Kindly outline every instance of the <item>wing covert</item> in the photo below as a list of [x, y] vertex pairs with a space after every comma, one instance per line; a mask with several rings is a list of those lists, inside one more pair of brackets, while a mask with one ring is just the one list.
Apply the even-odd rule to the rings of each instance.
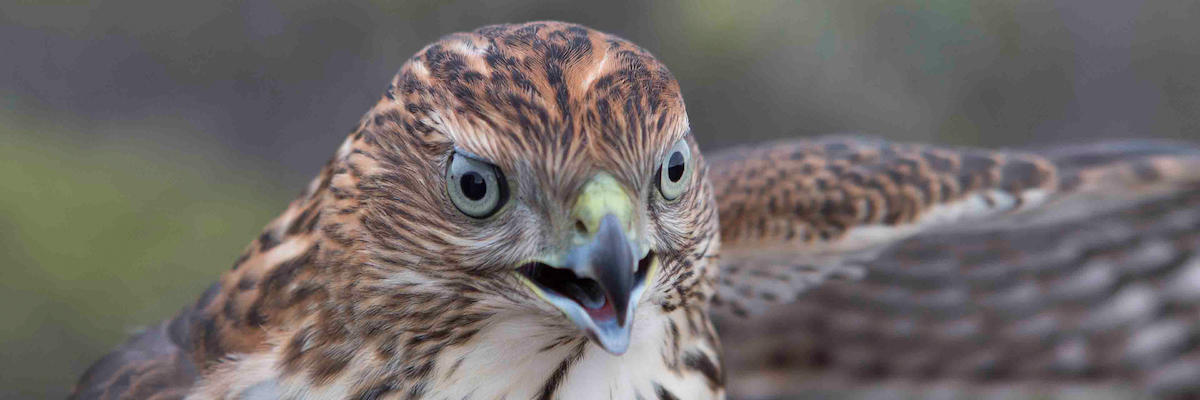
[[201, 306], [213, 298], [219, 290], [219, 284], [212, 284], [195, 304], [184, 307], [177, 315], [170, 319], [146, 328], [130, 338], [119, 347], [91, 365], [75, 385], [69, 398], [75, 400], [141, 399], [164, 400], [173, 400], [185, 398], [194, 382], [199, 379], [200, 371], [193, 362], [187, 350], [191, 341], [191, 328]]
[[[833, 393], [854, 397], [888, 392], [891, 396], [973, 398], [999, 393], [1056, 398], [1063, 393], [1137, 394], [1149, 390], [1165, 396], [1200, 392], [1200, 319], [1200, 185], [1200, 152], [1186, 145], [1143, 141], [1105, 143], [1020, 153], [983, 153], [999, 161], [982, 176], [961, 168], [956, 181], [978, 182], [945, 198], [951, 201], [982, 201], [950, 217], [922, 223], [938, 206], [920, 208], [922, 198], [906, 201], [916, 217], [902, 218], [868, 247], [839, 253], [836, 241], [854, 237], [847, 233], [806, 241], [784, 241], [773, 234], [741, 233], [787, 215], [740, 205], [770, 203], [772, 191], [757, 199], [720, 198], [722, 224], [732, 220], [732, 240], [722, 246], [734, 256], [723, 258], [722, 295], [735, 314], [743, 303], [754, 305], [748, 319], [717, 312], [716, 324], [725, 344], [733, 397], [790, 398], [800, 394]], [[816, 248], [832, 263], [810, 268], [813, 273], [857, 268], [862, 281], [829, 282], [806, 293], [792, 304], [767, 307], [763, 293], [804, 286], [763, 286], [759, 282], [788, 272], [788, 263], [756, 263], [765, 257], [747, 249], [766, 249], [774, 260], [813, 261]], [[742, 179], [730, 176], [749, 157], [824, 146], [829, 140], [787, 143], [714, 157], [718, 188], [738, 187]], [[1041, 173], [1004, 178], [1005, 161], [1033, 163]], [[977, 157], [972, 150], [942, 150], [963, 158]], [[885, 171], [904, 161], [885, 161], [870, 167]], [[832, 139], [883, 146], [884, 142]]]
[[833, 137], [810, 140], [793, 140], [733, 149], [710, 157], [710, 172], [719, 205], [722, 238], [721, 273], [717, 303], [738, 314], [760, 312], [771, 303], [789, 302], [806, 289], [835, 277], [858, 277], [870, 270], [868, 264], [889, 246], [919, 234], [938, 231], [1011, 229], [1081, 217], [1122, 207], [1176, 191], [1181, 185], [1196, 180], [1200, 158], [1189, 148], [1158, 142], [1124, 142], [1062, 148], [1042, 152], [998, 151], [905, 144], [855, 137]]

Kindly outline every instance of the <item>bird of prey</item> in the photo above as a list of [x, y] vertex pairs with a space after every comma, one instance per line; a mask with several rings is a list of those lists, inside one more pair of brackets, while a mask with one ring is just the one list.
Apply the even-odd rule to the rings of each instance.
[[1045, 150], [991, 151], [906, 144], [852, 136], [787, 141], [717, 152], [707, 160], [696, 145], [678, 84], [666, 67], [641, 48], [615, 36], [560, 21], [490, 26], [444, 37], [411, 57], [314, 180], [207, 291], [178, 315], [138, 334], [90, 367], [74, 389], [76, 399], [664, 399], [785, 398], [874, 387], [885, 398], [927, 387], [936, 395], [943, 388], [1057, 384], [1186, 395], [1200, 388], [1200, 189], [1200, 153], [1188, 146], [1157, 142], [1102, 143]]

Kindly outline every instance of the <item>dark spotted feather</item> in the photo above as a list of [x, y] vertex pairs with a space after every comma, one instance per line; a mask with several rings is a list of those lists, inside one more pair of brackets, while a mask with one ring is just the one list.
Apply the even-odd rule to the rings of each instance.
[[[857, 262], [863, 273], [862, 280], [828, 282], [805, 293], [795, 303], [766, 308], [762, 314], [743, 318], [717, 313], [733, 399], [782, 399], [816, 395], [843, 398], [1131, 398], [1147, 392], [1166, 398], [1200, 396], [1200, 251], [1200, 153], [1184, 145], [1140, 142], [1121, 142], [1058, 149], [1027, 154], [1045, 162], [1052, 176], [1045, 201], [984, 217], [973, 217], [906, 234]], [[736, 254], [739, 240], [727, 242]], [[723, 231], [730, 228], [723, 212]]]

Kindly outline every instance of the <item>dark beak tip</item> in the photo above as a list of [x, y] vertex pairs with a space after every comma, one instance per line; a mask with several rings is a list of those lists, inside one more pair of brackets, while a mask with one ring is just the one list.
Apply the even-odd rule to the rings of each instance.
[[625, 318], [634, 284], [634, 260], [628, 239], [618, 219], [613, 214], [607, 214], [602, 219], [595, 236], [589, 263], [597, 280], [613, 305], [618, 324], [622, 326], [626, 324]]

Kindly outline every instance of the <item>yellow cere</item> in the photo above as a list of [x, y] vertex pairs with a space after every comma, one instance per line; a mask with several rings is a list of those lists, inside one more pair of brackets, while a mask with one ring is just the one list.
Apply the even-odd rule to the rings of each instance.
[[622, 224], [625, 229], [629, 229], [633, 206], [629, 196], [618, 181], [610, 174], [601, 172], [586, 183], [573, 209], [573, 217], [584, 223], [588, 232], [595, 232], [598, 228], [601, 219], [608, 214], [613, 214]]

